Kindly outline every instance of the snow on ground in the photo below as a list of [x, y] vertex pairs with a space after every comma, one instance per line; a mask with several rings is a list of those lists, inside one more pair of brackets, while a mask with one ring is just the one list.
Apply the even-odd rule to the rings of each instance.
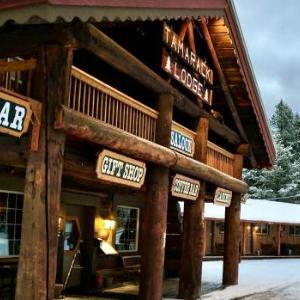
[[[283, 300], [300, 300], [300, 259], [277, 259], [263, 260], [245, 260], [241, 262], [239, 270], [239, 285], [227, 287], [228, 288], [223, 289], [221, 284], [222, 280], [222, 261], [211, 261], [203, 263], [203, 299], [208, 300], [223, 300], [238, 299], [238, 298], [250, 300], [259, 299], [266, 300], [270, 299]], [[218, 288], [212, 292], [211, 290], [215, 288]]]

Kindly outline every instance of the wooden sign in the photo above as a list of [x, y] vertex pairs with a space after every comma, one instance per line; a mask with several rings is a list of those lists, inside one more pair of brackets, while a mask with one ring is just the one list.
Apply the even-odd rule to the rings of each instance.
[[98, 157], [97, 164], [96, 168], [97, 178], [109, 182], [116, 183], [136, 188], [140, 188], [143, 184], [145, 179], [146, 169], [145, 163], [141, 162], [125, 156], [112, 152], [108, 150], [103, 150]]
[[219, 188], [216, 189], [214, 200], [214, 204], [221, 205], [227, 207], [229, 207], [231, 203], [232, 193], [233, 192], [222, 188], [217, 187]]
[[163, 41], [167, 48], [163, 48], [162, 65], [163, 70], [169, 74], [180, 83], [201, 99], [211, 105], [212, 101], [213, 70], [188, 47], [184, 43], [172, 29], [164, 23], [163, 26]]
[[181, 63], [165, 49], [163, 49], [162, 64], [162, 69], [169, 74], [175, 79], [182, 85], [193, 93], [197, 96], [203, 101], [208, 103], [210, 106], [212, 103], [212, 89], [206, 84], [191, 72], [187, 68], [183, 67]]
[[32, 113], [29, 102], [17, 97], [10, 94], [2, 89], [0, 91], [0, 132], [11, 135], [16, 137], [20, 137], [23, 133], [27, 132], [29, 125], [31, 119]]
[[182, 153], [189, 156], [193, 157], [194, 153], [195, 145], [194, 139], [195, 135], [195, 133], [180, 125], [174, 122], [172, 124], [170, 147], [170, 148], [174, 150]]
[[207, 81], [213, 86], [213, 71], [197, 54], [192, 51], [192, 49], [185, 45], [183, 41], [179, 37], [165, 22], [163, 25], [163, 41], [168, 48], [184, 61], [188, 66], [192, 68], [192, 70], [199, 74]]
[[200, 181], [192, 179], [188, 177], [178, 174], [176, 174], [174, 178], [172, 183], [171, 192], [172, 196], [190, 200], [195, 200], [197, 199], [199, 195], [200, 185]]

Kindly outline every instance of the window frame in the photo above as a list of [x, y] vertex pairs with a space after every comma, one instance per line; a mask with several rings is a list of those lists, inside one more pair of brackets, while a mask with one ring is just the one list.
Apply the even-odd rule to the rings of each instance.
[[[12, 190], [0, 189], [0, 193], [12, 194], [17, 195], [21, 195], [23, 196], [23, 200], [22, 209], [18, 208], [15, 207], [14, 209], [16, 213], [16, 209], [17, 210], [21, 211], [22, 219], [20, 224], [18, 223], [14, 223], [14, 226], [16, 226], [16, 224], [20, 225], [21, 229], [21, 233], [22, 235], [22, 227], [23, 219], [24, 201], [24, 192], [21, 192]], [[18, 257], [19, 257], [20, 253], [18, 254], [12, 254], [4, 255], [0, 255], [1, 258]], [[21, 235], [19, 240], [20, 242], [20, 246], [21, 246], [21, 242], [22, 238]], [[13, 208], [5, 207], [6, 210], [11, 209]], [[14, 238], [13, 241], [17, 241], [19, 239], [16, 239]], [[15, 230], [17, 229], [14, 229], [14, 236], [15, 238]], [[11, 224], [6, 222], [7, 223], [3, 223], [7, 225], [7, 224]], [[8, 239], [7, 239], [8, 241], [10, 240]]]
[[[116, 208], [116, 220], [115, 239], [115, 247], [118, 252], [123, 253], [131, 253], [138, 252], [139, 250], [139, 240], [140, 222], [140, 208], [138, 207], [123, 205], [118, 205], [117, 203]], [[117, 213], [118, 207], [129, 209], [133, 209], [137, 210], [136, 233], [136, 241], [135, 245], [136, 245], [135, 249], [127, 250], [123, 250], [117, 249], [116, 238], [117, 231], [118, 225], [118, 217]]]
[[[300, 237], [300, 225], [289, 225], [289, 235], [297, 237]], [[298, 227], [299, 231], [297, 235], [296, 231], [296, 227]], [[291, 228], [293, 228], [293, 233], [291, 233]]]
[[[270, 234], [270, 230], [269, 226], [270, 227], [268, 223], [257, 223], [259, 224], [254, 225], [258, 227], [255, 231], [256, 235], [265, 236], [269, 235]], [[267, 232], [263, 232], [262, 227], [262, 225], [266, 225], [267, 226], [266, 229], [267, 227]]]

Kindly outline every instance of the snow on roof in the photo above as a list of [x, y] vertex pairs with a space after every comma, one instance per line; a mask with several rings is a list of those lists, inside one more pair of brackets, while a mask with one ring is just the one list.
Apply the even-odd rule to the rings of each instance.
[[[280, 202], [266, 200], [252, 199], [248, 199], [245, 204], [241, 204], [241, 220], [245, 221], [266, 222], [271, 223], [294, 224], [300, 224], [300, 204], [295, 204]], [[205, 219], [217, 219], [224, 220], [225, 209], [223, 206], [212, 204], [214, 203], [205, 203]], [[181, 210], [183, 213], [183, 201], [182, 204], [180, 203]]]

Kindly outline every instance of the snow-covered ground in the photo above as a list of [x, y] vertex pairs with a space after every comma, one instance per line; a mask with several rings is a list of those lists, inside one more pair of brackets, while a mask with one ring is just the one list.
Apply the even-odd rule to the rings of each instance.
[[241, 262], [239, 270], [239, 285], [228, 287], [223, 289], [221, 284], [222, 280], [222, 261], [203, 262], [203, 299], [208, 300], [225, 300], [236, 299], [267, 300], [271, 299], [278, 300], [300, 300], [300, 259], [273, 259], [269, 260], [245, 260]]

